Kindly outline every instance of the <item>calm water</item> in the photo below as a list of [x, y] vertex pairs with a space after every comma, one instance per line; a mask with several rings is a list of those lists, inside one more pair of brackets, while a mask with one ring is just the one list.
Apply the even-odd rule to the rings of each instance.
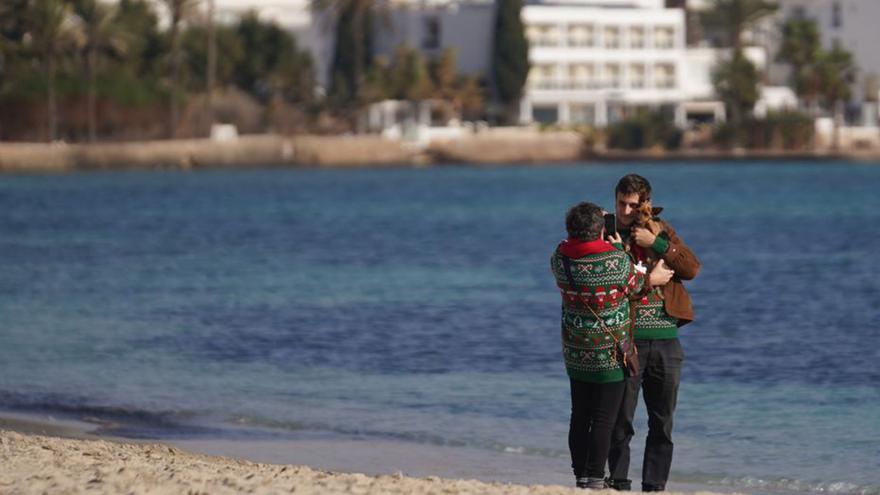
[[689, 284], [698, 320], [682, 330], [686, 359], [677, 420], [673, 479], [761, 492], [880, 494], [880, 301], [877, 251], [880, 244], [880, 168], [874, 164], [734, 164], [405, 169], [341, 171], [303, 170], [111, 173], [0, 177], [0, 409], [107, 418], [123, 425], [114, 434], [163, 437], [226, 437], [309, 431], [481, 449], [490, 457], [505, 452], [566, 462], [568, 395], [558, 336], [559, 301], [548, 268], [549, 253], [562, 238], [564, 210], [581, 199], [612, 207], [612, 191], [618, 177], [633, 170], [652, 180], [656, 203], [704, 263], [700, 276]]

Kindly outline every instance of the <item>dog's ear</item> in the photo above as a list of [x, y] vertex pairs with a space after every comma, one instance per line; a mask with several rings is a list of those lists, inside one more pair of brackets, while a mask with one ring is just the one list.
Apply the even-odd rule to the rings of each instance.
[[663, 207], [652, 207], [652, 213], [651, 211], [652, 216], [656, 216], [655, 217], [661, 213], [663, 209]]

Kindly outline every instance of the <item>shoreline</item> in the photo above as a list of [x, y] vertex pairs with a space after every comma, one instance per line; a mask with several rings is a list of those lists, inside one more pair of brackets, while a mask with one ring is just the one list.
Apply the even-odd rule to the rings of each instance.
[[490, 135], [435, 142], [422, 146], [372, 135], [350, 136], [316, 136], [246, 135], [230, 141], [215, 141], [208, 139], [85, 144], [43, 143], [0, 143], [0, 173], [34, 173], [103, 170], [200, 169], [274, 167], [318, 167], [341, 168], [408, 166], [480, 165], [587, 163], [614, 163], [624, 161], [683, 161], [687, 162], [760, 160], [779, 161], [837, 161], [880, 162], [880, 149], [796, 151], [788, 150], [643, 150], [637, 151], [609, 150], [599, 151], [586, 149], [581, 136], [573, 132], [523, 132], [507, 135]]
[[[245, 491], [260, 493], [403, 493], [422, 494], [445, 493], [482, 493], [490, 495], [507, 495], [532, 493], [555, 495], [582, 493], [569, 485], [573, 480], [565, 470], [564, 462], [548, 459], [548, 463], [559, 464], [557, 473], [523, 473], [516, 454], [499, 454], [496, 461], [485, 465], [485, 453], [468, 453], [466, 449], [435, 447], [372, 439], [315, 439], [250, 441], [213, 439], [197, 440], [145, 440], [98, 436], [88, 432], [95, 424], [5, 412], [0, 414], [0, 462], [7, 467], [0, 475], [0, 490], [18, 493], [66, 492], [133, 493], [239, 493]], [[670, 483], [670, 488], [691, 494], [730, 493], [725, 488]], [[611, 489], [596, 493], [612, 494]]]

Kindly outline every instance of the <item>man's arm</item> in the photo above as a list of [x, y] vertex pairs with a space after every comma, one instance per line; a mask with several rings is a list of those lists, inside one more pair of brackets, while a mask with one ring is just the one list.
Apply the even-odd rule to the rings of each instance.
[[668, 235], [668, 239], [664, 239], [658, 236], [652, 247], [662, 258], [670, 268], [674, 270], [676, 277], [682, 280], [690, 280], [697, 276], [701, 266], [700, 262], [692, 252], [677, 235], [675, 231], [669, 223], [662, 221], [664, 230]]

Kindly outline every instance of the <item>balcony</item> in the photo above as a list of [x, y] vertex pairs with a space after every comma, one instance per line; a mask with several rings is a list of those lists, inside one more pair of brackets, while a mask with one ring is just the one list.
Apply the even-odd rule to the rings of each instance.
[[530, 45], [538, 47], [557, 47], [561, 46], [561, 41], [559, 37], [551, 36], [541, 36], [530, 39]]

